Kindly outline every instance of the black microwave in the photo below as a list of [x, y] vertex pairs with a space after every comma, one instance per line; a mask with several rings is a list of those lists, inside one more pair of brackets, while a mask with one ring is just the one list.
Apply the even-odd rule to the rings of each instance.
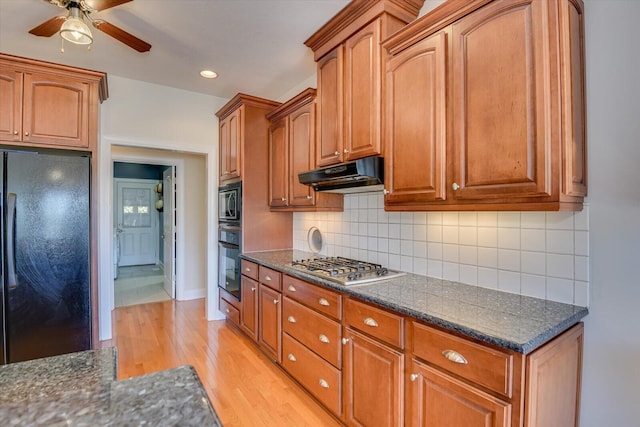
[[218, 220], [221, 222], [241, 222], [242, 182], [238, 181], [219, 187], [218, 194], [219, 199], [218, 202]]

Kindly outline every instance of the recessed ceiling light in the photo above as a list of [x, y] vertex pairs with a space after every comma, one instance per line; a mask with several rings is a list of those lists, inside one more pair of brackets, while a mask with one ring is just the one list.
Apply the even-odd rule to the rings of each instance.
[[212, 79], [217, 77], [218, 75], [215, 71], [209, 70], [202, 70], [201, 72], [200, 70], [200, 75], [205, 78]]

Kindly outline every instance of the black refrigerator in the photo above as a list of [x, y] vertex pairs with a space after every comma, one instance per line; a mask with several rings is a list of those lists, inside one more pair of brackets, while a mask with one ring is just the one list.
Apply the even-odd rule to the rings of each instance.
[[90, 157], [73, 153], [12, 151], [0, 146], [1, 206], [1, 264], [2, 285], [0, 291], [0, 305], [1, 339], [0, 363], [4, 364], [84, 350], [91, 348], [90, 259]]

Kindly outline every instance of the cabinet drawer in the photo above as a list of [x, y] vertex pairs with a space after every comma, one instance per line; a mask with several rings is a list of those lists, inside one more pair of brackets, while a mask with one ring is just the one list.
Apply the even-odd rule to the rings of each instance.
[[341, 372], [330, 364], [318, 356], [301, 344], [287, 334], [283, 334], [283, 359], [282, 364], [285, 370], [297, 380], [304, 387], [330, 410], [335, 414], [341, 416]]
[[285, 296], [283, 307], [283, 330], [317, 354], [335, 366], [340, 368], [341, 364], [341, 325], [334, 321], [294, 301]]
[[275, 270], [259, 265], [259, 281], [265, 285], [277, 291], [281, 291], [281, 286], [282, 274]]
[[246, 276], [255, 280], [258, 280], [258, 264], [243, 259], [242, 261], [241, 259], [241, 274]]
[[341, 319], [342, 307], [342, 297], [338, 294], [330, 290], [319, 287], [290, 276], [285, 275], [283, 279], [283, 291], [285, 295], [315, 310], [339, 320]]
[[402, 349], [404, 348], [404, 335], [403, 331], [404, 323], [404, 319], [400, 316], [391, 313], [351, 299], [347, 299], [345, 305], [345, 315], [346, 323], [352, 327], [377, 338], [387, 343]]
[[478, 344], [414, 322], [413, 327], [413, 352], [415, 356], [471, 381], [509, 397], [512, 397], [512, 384], [513, 356], [509, 353]]
[[240, 326], [240, 315], [239, 310], [232, 305], [220, 296], [219, 301], [219, 309], [226, 315], [227, 319], [234, 323], [235, 325]]

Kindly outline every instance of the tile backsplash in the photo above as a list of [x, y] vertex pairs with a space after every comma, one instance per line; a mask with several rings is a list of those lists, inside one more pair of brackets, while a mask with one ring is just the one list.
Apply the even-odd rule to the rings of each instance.
[[323, 236], [323, 245], [319, 255], [348, 257], [378, 263], [393, 269], [524, 295], [588, 307], [589, 297], [589, 208], [586, 203], [582, 212], [385, 212], [382, 192], [345, 195], [343, 212], [308, 212], [294, 214], [294, 249], [308, 250], [307, 233], [312, 226], [318, 227]]

